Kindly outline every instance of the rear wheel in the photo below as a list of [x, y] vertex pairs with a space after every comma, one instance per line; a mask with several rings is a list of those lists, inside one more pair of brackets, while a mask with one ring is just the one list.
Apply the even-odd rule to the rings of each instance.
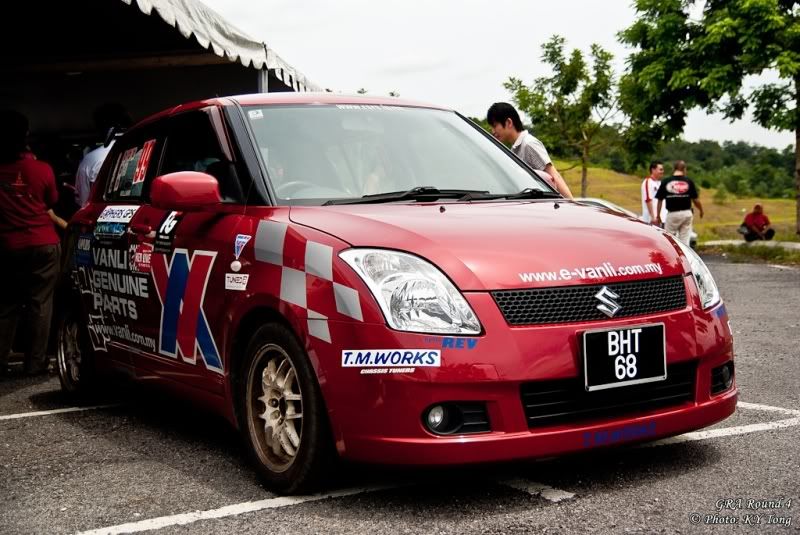
[[94, 357], [86, 327], [80, 320], [80, 314], [76, 311], [67, 311], [59, 324], [58, 328], [56, 353], [59, 377], [63, 391], [74, 396], [87, 396], [94, 393], [97, 387], [97, 377], [94, 365]]
[[240, 425], [248, 450], [265, 485], [272, 490], [289, 494], [307, 491], [319, 484], [334, 458], [326, 410], [314, 371], [307, 356], [290, 330], [279, 324], [267, 324], [255, 331], [248, 345], [239, 376], [238, 396]]

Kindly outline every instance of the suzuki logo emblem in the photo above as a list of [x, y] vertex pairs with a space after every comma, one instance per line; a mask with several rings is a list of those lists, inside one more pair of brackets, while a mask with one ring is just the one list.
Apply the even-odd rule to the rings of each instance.
[[607, 286], [603, 286], [599, 292], [593, 296], [601, 302], [596, 308], [605, 314], [609, 317], [613, 317], [622, 307], [614, 300], [619, 298], [619, 295], [612, 291]]

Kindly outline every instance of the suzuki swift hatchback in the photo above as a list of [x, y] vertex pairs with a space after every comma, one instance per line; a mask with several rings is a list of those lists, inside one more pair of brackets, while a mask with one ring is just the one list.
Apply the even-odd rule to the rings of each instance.
[[158, 383], [225, 416], [242, 433], [255, 466], [269, 489], [297, 493], [318, 482], [333, 456], [365, 462], [422, 465], [486, 462], [548, 456], [674, 435], [713, 424], [734, 413], [736, 401], [732, 341], [727, 314], [711, 274], [697, 255], [658, 229], [617, 214], [564, 200], [542, 179], [484, 131], [452, 110], [400, 100], [305, 94], [279, 94], [220, 98], [179, 106], [144, 120], [116, 141], [95, 184], [90, 203], [70, 221], [70, 269], [77, 307], [62, 320], [57, 360], [63, 389], [74, 394], [90, 388], [104, 372], [122, 371], [139, 380]]

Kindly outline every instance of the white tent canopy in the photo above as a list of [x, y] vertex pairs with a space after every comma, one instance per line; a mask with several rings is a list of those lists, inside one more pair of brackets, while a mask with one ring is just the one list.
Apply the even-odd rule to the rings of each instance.
[[276, 77], [297, 91], [318, 91], [322, 89], [311, 82], [302, 74], [287, 63], [263, 42], [258, 41], [230, 24], [217, 13], [198, 0], [120, 0], [128, 5], [135, 4], [143, 13], [150, 15], [155, 11], [166, 23], [174, 27], [187, 39], [194, 37], [200, 45], [221, 57], [226, 57], [232, 61], [238, 61], [244, 66], [259, 69], [266, 68], [275, 72]]
[[87, 143], [96, 136], [92, 112], [104, 102], [118, 102], [126, 108], [134, 120], [188, 101], [235, 94], [263, 92], [305, 91], [320, 89], [261, 41], [245, 34], [198, 0], [25, 0], [4, 5], [0, 26], [0, 95], [4, 107], [16, 109], [29, 116], [33, 137], [54, 136], [72, 143]]

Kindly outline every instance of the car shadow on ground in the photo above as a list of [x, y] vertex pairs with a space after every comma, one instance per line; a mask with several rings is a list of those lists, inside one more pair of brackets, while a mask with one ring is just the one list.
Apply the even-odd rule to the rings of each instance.
[[[545, 460], [438, 468], [379, 466], [340, 462], [332, 469], [324, 493], [358, 487], [382, 486], [399, 488], [359, 496], [355, 501], [361, 504], [372, 502], [377, 507], [386, 506], [388, 496], [393, 507], [406, 508], [411, 516], [423, 497], [431, 514], [446, 519], [469, 503], [479, 502], [484, 505], [506, 502], [509, 496], [520, 496], [520, 492], [502, 484], [504, 480], [523, 479], [581, 495], [621, 486], [646, 487], [652, 479], [662, 480], [704, 470], [723, 461], [721, 455], [711, 442], [690, 442], [659, 446], [657, 456], [652, 448], [620, 446]], [[159, 462], [193, 478], [195, 466], [179, 453], [201, 447], [205, 453], [216, 459], [221, 468], [213, 477], [247, 479], [234, 486], [251, 488], [250, 494], [267, 498], [275, 495], [260, 486], [254, 470], [250, 466], [238, 433], [223, 418], [153, 388], [123, 383], [100, 397], [94, 398], [90, 404], [119, 404], [113, 407], [91, 412], [107, 417], [124, 420], [125, 425], [111, 424], [113, 431], [102, 435], [102, 441], [111, 441], [118, 448], [149, 456], [157, 453]], [[30, 400], [35, 406], [52, 407], [66, 399], [58, 390], [31, 395]], [[77, 418], [68, 414], [60, 414], [51, 417], [69, 419], [69, 425], [83, 427], [87, 433], [97, 432], [98, 423], [85, 417]], [[351, 510], [354, 517], [363, 514], [363, 509], [356, 507]], [[236, 467], [235, 475], [221, 467]], [[531, 498], [545, 505], [550, 504], [540, 498]], [[529, 508], [532, 502], [525, 499], [522, 503]], [[169, 440], [169, 448], [164, 448], [163, 440]], [[235, 500], [239, 494], [232, 492], [230, 497]], [[348, 507], [343, 506], [342, 513], [347, 515]]]

